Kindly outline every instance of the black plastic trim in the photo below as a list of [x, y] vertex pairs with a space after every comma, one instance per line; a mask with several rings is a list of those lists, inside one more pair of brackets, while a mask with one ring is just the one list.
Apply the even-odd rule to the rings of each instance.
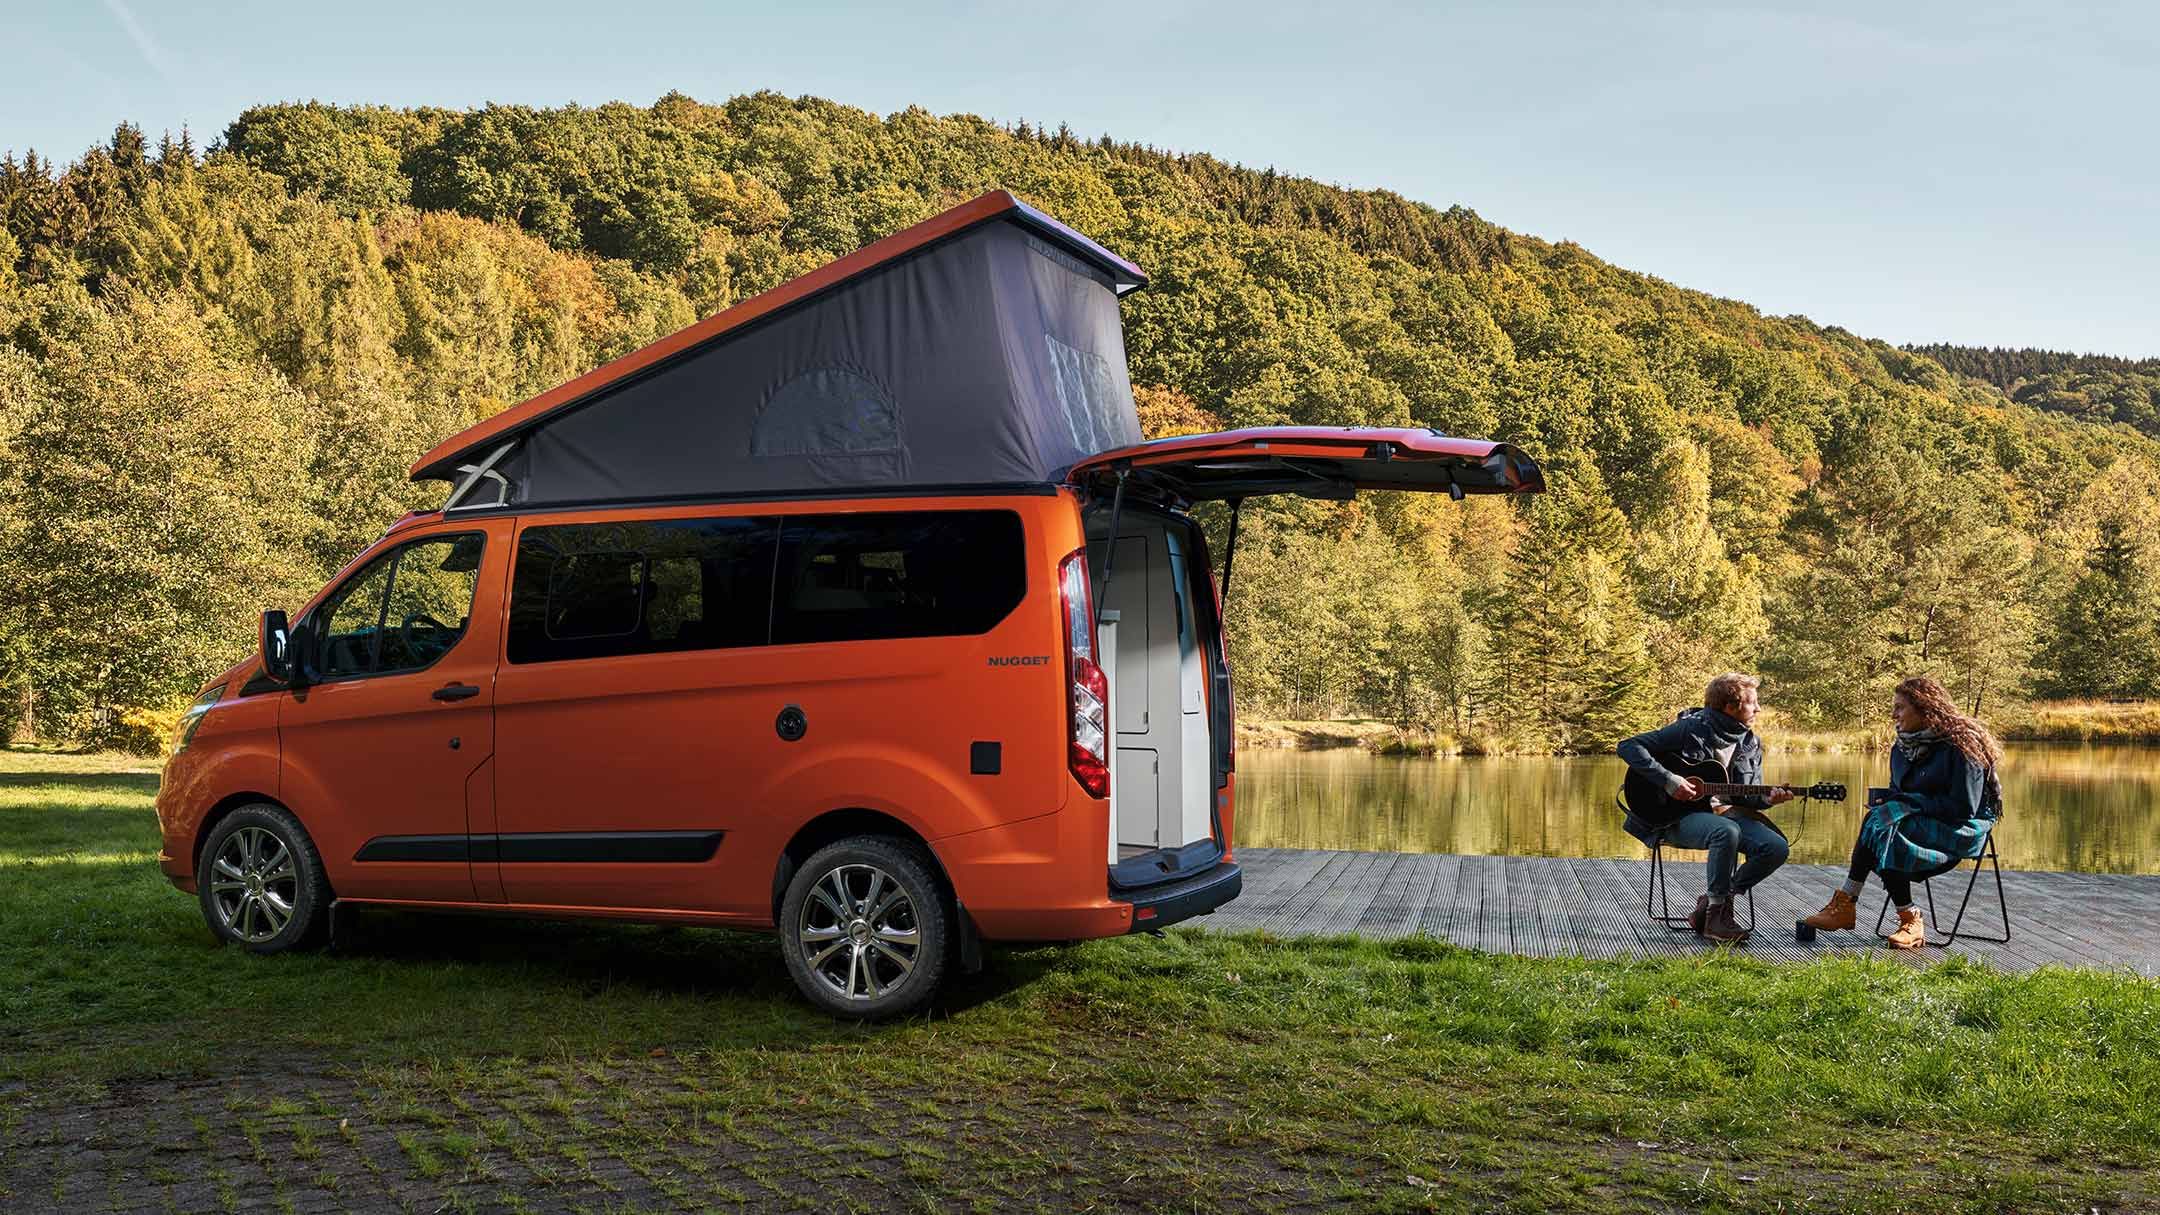
[[354, 862], [464, 862], [469, 860], [469, 844], [472, 837], [463, 834], [447, 835], [384, 836], [369, 839], [354, 855]]
[[1109, 868], [1109, 882], [1114, 891], [1143, 889], [1167, 882], [1174, 882], [1211, 869], [1222, 857], [1223, 849], [1215, 838], [1194, 841], [1178, 848], [1160, 848], [1121, 861]]
[[353, 858], [361, 862], [634, 863], [702, 863], [712, 858], [726, 833], [719, 831], [647, 831], [594, 833], [570, 832], [376, 837], [366, 842]]
[[289, 684], [274, 680], [264, 672], [258, 671], [237, 689], [235, 695], [237, 699], [258, 695], [291, 690]]
[[[1150, 889], [1134, 891], [1117, 896], [1115, 901], [1128, 903], [1135, 909], [1129, 932], [1151, 931], [1211, 912], [1238, 897], [1242, 888], [1241, 870], [1235, 863], [1223, 863], [1207, 873]], [[1153, 909], [1154, 915], [1146, 919], [1140, 918], [1143, 909]]]

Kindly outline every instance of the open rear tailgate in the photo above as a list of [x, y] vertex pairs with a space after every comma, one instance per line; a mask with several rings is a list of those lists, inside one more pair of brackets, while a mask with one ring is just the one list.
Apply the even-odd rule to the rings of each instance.
[[1342, 501], [1368, 488], [1448, 493], [1458, 498], [1469, 493], [1532, 493], [1545, 488], [1541, 471], [1530, 457], [1510, 444], [1454, 438], [1424, 428], [1266, 427], [1162, 439], [1100, 454], [1076, 464], [1067, 478], [1074, 484], [1107, 490], [1124, 471], [1129, 489], [1181, 504], [1210, 500], [1234, 500], [1281, 493]]

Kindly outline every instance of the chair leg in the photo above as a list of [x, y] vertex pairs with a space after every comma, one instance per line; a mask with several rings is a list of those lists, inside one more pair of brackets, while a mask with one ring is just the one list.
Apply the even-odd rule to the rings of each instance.
[[[1674, 931], [1695, 931], [1686, 914], [1671, 915], [1667, 877], [1668, 863], [1662, 856], [1662, 839], [1651, 844], [1651, 873], [1649, 886], [1646, 892], [1646, 913], [1648, 917]], [[1752, 887], [1745, 892], [1750, 915], [1744, 928], [1752, 934], [1756, 926], [1756, 910]]]
[[1685, 914], [1677, 916], [1671, 914], [1666, 872], [1669, 867], [1662, 854], [1662, 839], [1658, 838], [1651, 844], [1651, 871], [1649, 888], [1646, 892], [1646, 915], [1673, 931], [1694, 931]]
[[[1962, 935], [1965, 939], [1996, 943], [2009, 943], [2012, 933], [2007, 908], [2007, 902], [2000, 871], [1999, 859], [1991, 832], [1982, 856], [1975, 858], [1975, 867], [1969, 879], [1957, 916], [1947, 937], [1939, 942], [1931, 942], [1943, 948], [1953, 945]], [[1992, 868], [2003, 922], [2003, 935], [1999, 937], [1960, 932], [1965, 913], [1980, 874], [1983, 861]]]

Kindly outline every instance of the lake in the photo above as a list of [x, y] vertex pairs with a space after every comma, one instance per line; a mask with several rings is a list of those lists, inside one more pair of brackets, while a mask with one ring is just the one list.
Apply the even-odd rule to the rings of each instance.
[[[1616, 758], [1383, 758], [1355, 748], [1312, 750], [1240, 748], [1237, 759], [1239, 797], [1235, 831], [1238, 845], [1471, 854], [1641, 858], [1645, 849], [1624, 831], [1613, 798], [1624, 768]], [[2012, 746], [2000, 772], [2006, 808], [1996, 841], [2006, 867], [2019, 869], [2160, 874], [2160, 748], [2024, 744]], [[1773, 815], [1790, 837], [1795, 862], [1842, 863], [1848, 858], [1867, 786], [1887, 784], [1888, 754], [1770, 754], [1766, 778], [1783, 783], [1843, 782], [1852, 794], [1847, 802], [1788, 803]]]

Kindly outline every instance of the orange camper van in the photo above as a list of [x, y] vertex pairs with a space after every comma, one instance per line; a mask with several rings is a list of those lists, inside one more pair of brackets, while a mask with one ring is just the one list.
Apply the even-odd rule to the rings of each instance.
[[1347, 498], [1363, 488], [1511, 494], [1542, 489], [1540, 470], [1516, 448], [1413, 429], [1270, 428], [1140, 442], [1118, 317], [1118, 298], [1146, 281], [1133, 265], [1003, 192], [993, 192], [728, 310], [458, 434], [419, 459], [412, 476], [450, 483], [444, 508], [400, 520], [296, 613], [265, 612], [260, 652], [209, 682], [186, 716], [158, 793], [163, 869], [223, 940], [268, 953], [322, 939], [335, 904], [699, 924], [776, 932], [788, 971], [808, 999], [839, 1015], [877, 1017], [921, 1007], [953, 969], [978, 965], [981, 941], [1075, 940], [1150, 930], [1209, 912], [1236, 896], [1232, 690], [1209, 546], [1188, 511], [1201, 500], [1232, 503], [1224, 579], [1235, 555], [1235, 504], [1265, 493]]

